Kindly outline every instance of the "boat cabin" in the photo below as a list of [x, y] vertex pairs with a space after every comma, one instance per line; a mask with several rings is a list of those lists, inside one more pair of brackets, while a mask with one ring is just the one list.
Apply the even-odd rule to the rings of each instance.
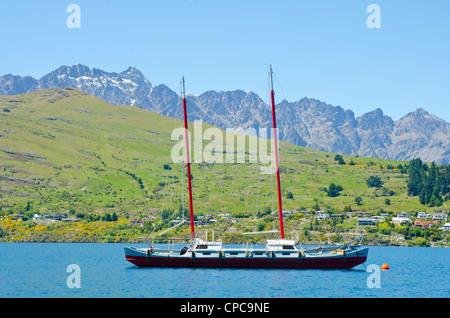
[[266, 243], [266, 248], [276, 251], [286, 250], [297, 251], [297, 248], [294, 240], [276, 239], [272, 240], [267, 240]]
[[197, 238], [194, 243], [193, 246], [194, 246], [194, 250], [210, 250], [217, 251], [221, 249], [222, 247], [222, 242], [220, 241], [206, 241]]

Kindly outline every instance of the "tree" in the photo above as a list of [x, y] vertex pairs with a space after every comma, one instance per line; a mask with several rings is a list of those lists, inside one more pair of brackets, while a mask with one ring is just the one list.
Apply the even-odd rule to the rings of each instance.
[[408, 194], [414, 196], [418, 195], [421, 204], [431, 206], [440, 206], [444, 201], [442, 197], [448, 193], [450, 188], [450, 166], [439, 166], [432, 162], [429, 167], [418, 158], [410, 161], [408, 168], [409, 175], [407, 184]]
[[162, 219], [167, 220], [169, 219], [172, 212], [171, 209], [163, 209], [161, 213], [161, 215]]
[[287, 197], [286, 195], [287, 199], [293, 199], [293, 195], [292, 192], [288, 191], [290, 192], [287, 192]]
[[336, 185], [333, 183], [331, 183], [328, 188], [328, 189], [324, 190], [326, 191], [328, 196], [331, 197], [336, 197], [340, 195], [340, 193], [339, 192], [343, 190], [342, 186], [338, 185]]
[[362, 204], [362, 198], [359, 196], [358, 195], [355, 199], [355, 202], [358, 206]]
[[344, 161], [342, 156], [337, 154], [338, 155], [335, 155], [334, 159], [336, 162], [337, 160], [340, 165], [346, 164], [345, 163], [345, 161]]
[[352, 209], [350, 205], [349, 206], [345, 206], [343, 210], [343, 212], [352, 212]]
[[319, 211], [320, 209], [319, 205], [318, 204], [317, 202], [316, 204], [311, 207], [311, 212]]
[[420, 194], [422, 190], [424, 181], [424, 166], [420, 158], [415, 158], [417, 159], [412, 159], [409, 164], [407, 170], [409, 175], [408, 180], [407, 186], [408, 190], [408, 195], [412, 195], [415, 196]]
[[366, 178], [366, 182], [369, 187], [374, 187], [378, 188], [382, 186], [384, 182], [383, 182], [379, 176], [370, 176], [367, 180]]
[[390, 199], [388, 198], [385, 199], [385, 204], [388, 205], [392, 204], [391, 203]]
[[414, 241], [410, 242], [412, 243], [416, 246], [428, 246], [430, 245], [429, 241], [424, 238], [420, 237], [417, 237]]
[[263, 220], [259, 220], [259, 222], [258, 220], [256, 224], [257, 230], [258, 231], [263, 231], [266, 225], [266, 222]]
[[428, 205], [431, 207], [437, 206], [441, 206], [442, 204], [442, 200], [439, 195], [437, 196], [434, 194], [433, 194], [430, 199]]

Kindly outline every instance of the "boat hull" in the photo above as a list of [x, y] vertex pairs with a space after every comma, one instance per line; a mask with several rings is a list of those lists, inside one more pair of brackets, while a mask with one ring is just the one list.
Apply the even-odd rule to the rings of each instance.
[[345, 256], [341, 255], [323, 256], [277, 257], [222, 257], [218, 256], [210, 257], [201, 257], [189, 255], [162, 256], [158, 255], [141, 255], [133, 251], [125, 252], [126, 260], [140, 267], [176, 267], [199, 268], [257, 268], [298, 269], [349, 269], [366, 262], [368, 249], [362, 249], [352, 255]]

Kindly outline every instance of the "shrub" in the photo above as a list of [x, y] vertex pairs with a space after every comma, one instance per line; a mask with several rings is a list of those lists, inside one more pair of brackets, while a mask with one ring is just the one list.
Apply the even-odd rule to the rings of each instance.
[[342, 186], [338, 185], [336, 185], [333, 183], [331, 183], [328, 188], [329, 189], [325, 189], [326, 192], [329, 197], [336, 197], [340, 195], [340, 191], [344, 190], [343, 189]]
[[376, 176], [370, 176], [367, 180], [366, 178], [366, 182], [369, 187], [374, 187], [378, 188], [382, 186], [383, 182], [380, 177]]

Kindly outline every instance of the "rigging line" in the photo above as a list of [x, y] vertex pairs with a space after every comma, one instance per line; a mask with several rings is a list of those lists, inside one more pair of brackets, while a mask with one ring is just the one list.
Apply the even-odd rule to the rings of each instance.
[[[181, 202], [182, 216], [183, 221], [185, 216], [184, 203], [184, 162], [183, 158], [180, 163], [181, 167], [181, 191], [182, 189], [181, 198]], [[180, 80], [180, 92], [183, 92], [182, 83]], [[183, 143], [182, 148], [183, 153], [185, 153], [185, 143]], [[182, 111], [181, 114], [181, 121], [183, 117]], [[181, 103], [183, 103], [182, 98], [181, 99]], [[183, 123], [181, 123], [182, 128], [183, 127]], [[180, 108], [179, 108], [180, 110], [182, 109]]]
[[[273, 214], [274, 210], [274, 185], [273, 187], [274, 181], [274, 174], [272, 171], [272, 163], [270, 160], [270, 165], [269, 165], [271, 177], [271, 187], [272, 199], [271, 214]], [[270, 76], [267, 77], [266, 96], [266, 100], [267, 102], [265, 103], [269, 111], [271, 111], [270, 100]], [[272, 140], [273, 132], [269, 126], [268, 131], [269, 129], [269, 135], [267, 136], [270, 146], [270, 155], [272, 158], [273, 152], [273, 148], [274, 148]], [[273, 218], [272, 225], [273, 230], [275, 230], [275, 226], [276, 218]], [[269, 149], [269, 147], [266, 148]]]
[[169, 189], [170, 194], [169, 209], [172, 207], [172, 202], [174, 195], [174, 178], [175, 164], [174, 164], [171, 170], [172, 171], [171, 180], [171, 185]]
[[166, 179], [163, 192], [163, 198], [160, 211], [159, 211], [160, 213], [158, 223], [152, 230], [150, 234], [152, 234], [153, 233], [155, 228], [161, 224], [162, 217], [162, 213], [164, 209], [166, 196], [167, 185], [167, 181], [169, 173], [166, 174]]
[[[171, 179], [172, 179], [170, 188], [169, 190], [170, 194], [169, 207], [169, 212], [172, 207], [172, 202], [174, 195], [174, 178], [175, 166], [175, 162], [173, 162], [173, 165], [171, 171]], [[175, 130], [176, 126], [177, 119], [175, 118], [174, 117], [173, 124], [173, 131]], [[172, 147], [174, 146], [174, 142], [172, 139]], [[170, 166], [170, 159], [169, 161], [169, 168]], [[167, 181], [166, 179], [166, 183], [167, 185]]]
[[[274, 204], [275, 200], [274, 195], [275, 195], [274, 188], [274, 174], [272, 168], [272, 162], [270, 162], [270, 166], [271, 182], [272, 203], [271, 210], [271, 214], [275, 213], [274, 212]], [[270, 152], [272, 158], [273, 150], [273, 144], [274, 143], [270, 142]], [[272, 226], [273, 230], [275, 230], [275, 226], [276, 218], [274, 217], [272, 222]], [[271, 141], [271, 138], [270, 139]]]
[[[259, 173], [257, 185], [257, 195], [255, 211], [255, 219], [257, 218], [258, 214], [259, 200], [260, 190], [260, 186], [262, 182], [261, 170], [258, 171]], [[265, 211], [261, 211], [263, 212]], [[260, 213], [262, 214], [264, 213]]]
[[268, 101], [265, 103], [268, 109], [270, 110], [271, 107], [270, 106], [270, 79], [268, 76], [267, 81], [266, 92], [265, 101]]
[[181, 202], [182, 216], [183, 221], [185, 217], [184, 212], [185, 212], [184, 209], [184, 164], [182, 160], [181, 165], [181, 191], [182, 189], [181, 198]]
[[[269, 136], [268, 136], [270, 143], [270, 154], [271, 158], [270, 165], [271, 183], [272, 201], [271, 214], [273, 214], [275, 210], [275, 199], [274, 180], [276, 171], [274, 171], [272, 164], [272, 160], [274, 160], [273, 156], [276, 154], [273, 152], [278, 150], [275, 147], [273, 140], [275, 135], [274, 132], [270, 126], [269, 128]], [[268, 96], [268, 100], [267, 104], [270, 112], [271, 112], [271, 104], [270, 100], [271, 96], [271, 89], [270, 91], [271, 86], [270, 83], [271, 81], [270, 74], [267, 78], [268, 86], [267, 90]], [[275, 231], [276, 217], [274, 217], [272, 222], [272, 226], [274, 232]]]
[[[244, 213], [245, 216], [247, 213], [248, 203], [249, 199], [250, 187], [250, 183], [247, 187], [247, 196], [245, 204]], [[248, 168], [247, 171], [248, 173]]]
[[281, 91], [282, 99], [287, 100], [287, 99], [283, 90], [280, 83], [277, 78], [276, 74], [273, 74], [275, 81], [275, 83], [277, 87]]
[[255, 210], [255, 219], [257, 216], [259, 201], [260, 185], [261, 179], [261, 174], [260, 170], [258, 170], [259, 174], [258, 178], [256, 179], [258, 180], [257, 185], [257, 194]]
[[[150, 235], [154, 232], [155, 228], [161, 224], [162, 218], [162, 213], [164, 209], [166, 199], [166, 195], [167, 189], [168, 179], [169, 173], [166, 173], [166, 177], [163, 194], [163, 198], [160, 211], [159, 210], [160, 213], [158, 221], [158, 224], [154, 227], [153, 227], [151, 233], [150, 231]], [[175, 117], [173, 120], [173, 130], [175, 129], [177, 120]], [[170, 166], [171, 159], [169, 155], [168, 166], [169, 168]], [[171, 206], [171, 201], [172, 197], [171, 197], [169, 206]], [[172, 142], [172, 148], [174, 144], [174, 143], [173, 139]], [[174, 168], [173, 166], [172, 171]]]

